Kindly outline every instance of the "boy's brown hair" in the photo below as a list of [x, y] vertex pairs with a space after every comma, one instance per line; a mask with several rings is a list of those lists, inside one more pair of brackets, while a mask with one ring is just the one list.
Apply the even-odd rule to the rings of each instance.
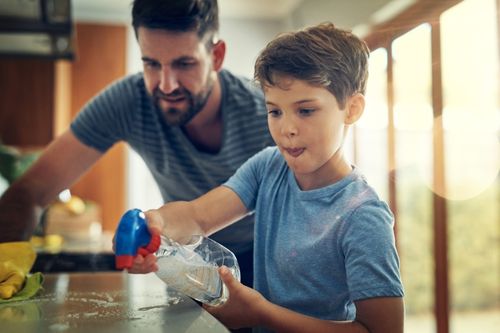
[[289, 77], [305, 81], [312, 85], [326, 87], [336, 98], [340, 107], [344, 109], [347, 98], [357, 93], [365, 94], [368, 69], [369, 50], [366, 43], [350, 32], [337, 28], [331, 23], [324, 23], [298, 31], [280, 34], [265, 47], [256, 60], [254, 78], [260, 83], [262, 87], [280, 85], [279, 79]]

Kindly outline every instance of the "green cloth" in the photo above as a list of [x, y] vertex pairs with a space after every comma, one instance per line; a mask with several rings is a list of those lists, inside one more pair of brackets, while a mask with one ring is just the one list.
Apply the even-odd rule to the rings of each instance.
[[24, 287], [12, 297], [8, 299], [4, 299], [0, 298], [0, 304], [11, 302], [26, 300], [36, 295], [39, 290], [42, 289], [42, 286], [44, 278], [42, 272], [37, 272], [27, 277]]

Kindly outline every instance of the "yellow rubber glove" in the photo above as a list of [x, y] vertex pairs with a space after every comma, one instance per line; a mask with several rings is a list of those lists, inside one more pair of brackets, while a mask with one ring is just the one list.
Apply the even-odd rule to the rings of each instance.
[[34, 263], [36, 256], [32, 246], [29, 242], [9, 242], [5, 243], [0, 243], [0, 299], [9, 299], [22, 289], [27, 275]]

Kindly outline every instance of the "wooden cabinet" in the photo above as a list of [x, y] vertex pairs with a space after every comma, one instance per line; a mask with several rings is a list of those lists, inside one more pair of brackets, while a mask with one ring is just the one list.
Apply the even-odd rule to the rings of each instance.
[[55, 63], [51, 60], [0, 58], [0, 90], [1, 94], [0, 103], [0, 139], [4, 144], [24, 146], [41, 146], [47, 144], [53, 137], [53, 122], [55, 70]]
[[[68, 127], [70, 122], [88, 100], [110, 83], [126, 74], [126, 26], [79, 23], [76, 27], [76, 59], [71, 62], [65, 60], [55, 61], [29, 58], [19, 59], [0, 58], [0, 90], [2, 94], [0, 101], [0, 139], [3, 143], [16, 146], [43, 147]], [[103, 229], [113, 230], [125, 209], [126, 193], [125, 165], [126, 151], [123, 143], [116, 145], [85, 175], [71, 188], [73, 193], [85, 199], [96, 201], [101, 206], [103, 218]]]

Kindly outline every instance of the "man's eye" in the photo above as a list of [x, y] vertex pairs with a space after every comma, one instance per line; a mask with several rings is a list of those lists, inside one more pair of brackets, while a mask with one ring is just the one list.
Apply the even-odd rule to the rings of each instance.
[[144, 62], [144, 66], [149, 69], [153, 69], [155, 70], [160, 68], [162, 66], [158, 63], [154, 62]]
[[193, 62], [179, 62], [175, 64], [176, 67], [181, 69], [185, 69], [193, 67], [196, 64]]

